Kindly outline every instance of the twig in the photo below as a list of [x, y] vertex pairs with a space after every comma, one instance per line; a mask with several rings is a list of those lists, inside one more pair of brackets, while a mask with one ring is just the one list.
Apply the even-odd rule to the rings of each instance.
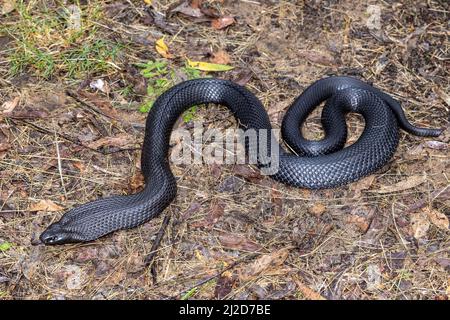
[[69, 136], [59, 132], [53, 132], [50, 130], [42, 127], [30, 122], [23, 119], [14, 119], [20, 121], [30, 126], [43, 133], [50, 134], [55, 134], [60, 137], [79, 146], [83, 147], [98, 153], [105, 155], [121, 152], [127, 151], [131, 151], [140, 150], [140, 148], [125, 148], [121, 149], [119, 148], [115, 150], [107, 151], [102, 151], [88, 146]]
[[[125, 130], [129, 128], [133, 129], [136, 127], [144, 127], [145, 129], [145, 125], [129, 123], [129, 122], [121, 118], [106, 114], [103, 111], [93, 104], [83, 100], [74, 92], [70, 90], [66, 90], [65, 93], [79, 103], [85, 107], [86, 107], [89, 112], [95, 115], [100, 115], [108, 119], [110, 119], [122, 124]], [[97, 128], [98, 126], [98, 122], [96, 126]], [[117, 127], [115, 123], [114, 125]], [[92, 122], [92, 117], [91, 120]]]
[[26, 124], [27, 125], [32, 127], [38, 131], [47, 134], [55, 134], [60, 137], [66, 140], [75, 144], [86, 148], [99, 153], [103, 153], [100, 151], [95, 149], [88, 146], [84, 145], [75, 139], [69, 136], [59, 132], [53, 132], [48, 129], [47, 129], [35, 124], [23, 119], [14, 119]]
[[219, 277], [225, 272], [235, 267], [243, 262], [254, 259], [255, 258], [261, 254], [259, 253], [253, 253], [238, 260], [234, 262], [227, 267], [220, 271], [214, 275], [202, 280], [193, 286], [180, 292], [173, 296], [169, 298], [171, 299], [175, 299], [180, 296], [194, 289], [195, 288], [199, 287], [208, 282], [214, 279]]
[[110, 119], [116, 120], [118, 120], [103, 112], [99, 109], [99, 108], [92, 104], [85, 101], [78, 97], [78, 95], [74, 92], [70, 90], [66, 90], [65, 93], [69, 96], [75, 100], [79, 103], [88, 108], [91, 113], [99, 114], [100, 115]]
[[146, 267], [150, 266], [150, 272], [152, 276], [153, 284], [157, 284], [157, 273], [155, 265], [154, 260], [155, 259], [157, 254], [157, 250], [165, 233], [167, 227], [169, 223], [171, 218], [171, 214], [170, 209], [167, 214], [165, 216], [155, 239], [152, 245], [150, 252], [147, 256], [144, 261]]
[[[66, 198], [67, 200], [67, 193], [64, 182], [62, 168], [62, 162], [60, 153], [59, 146], [58, 138], [56, 130], [54, 130], [55, 144], [57, 156], [57, 159], [58, 169], [60, 177], [61, 185], [63, 189]], [[54, 122], [53, 125], [54, 127]]]
[[437, 199], [442, 198], [450, 197], [450, 185], [447, 185], [447, 186], [441, 189], [433, 191], [430, 195], [430, 199], [428, 198], [423, 198], [420, 200], [409, 206], [405, 211], [407, 213], [415, 211], [424, 207], [429, 203], [427, 202], [431, 202]]
[[403, 246], [408, 253], [409, 251], [409, 250], [407, 246], [406, 247], [406, 243], [408, 243], [402, 236], [396, 222], [396, 219], [394, 211], [394, 204], [393, 202], [391, 209], [392, 217], [394, 226], [397, 233], [400, 239], [400, 241]]

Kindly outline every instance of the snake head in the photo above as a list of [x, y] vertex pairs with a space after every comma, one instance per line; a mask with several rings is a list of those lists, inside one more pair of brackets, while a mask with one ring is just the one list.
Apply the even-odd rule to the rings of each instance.
[[40, 236], [40, 241], [46, 245], [54, 245], [70, 243], [79, 242], [73, 233], [64, 229], [65, 228], [58, 223], [52, 223]]

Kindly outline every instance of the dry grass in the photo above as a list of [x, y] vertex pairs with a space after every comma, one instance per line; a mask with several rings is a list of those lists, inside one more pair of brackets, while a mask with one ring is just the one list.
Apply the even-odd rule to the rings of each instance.
[[[139, 186], [139, 160], [145, 115], [137, 111], [147, 101], [145, 80], [134, 65], [161, 58], [154, 49], [154, 41], [166, 34], [159, 27], [147, 24], [143, 1], [90, 1], [82, 6], [85, 30], [73, 38], [66, 38], [65, 23], [53, 13], [64, 7], [61, 1], [46, 1], [46, 9], [37, 1], [20, 2], [20, 9], [1, 17], [0, 42], [0, 104], [20, 97], [14, 116], [0, 118], [0, 250], [0, 297], [4, 299], [50, 299], [85, 298], [89, 299], [236, 298], [298, 299], [324, 297], [330, 299], [448, 299], [450, 293], [449, 262], [450, 239], [448, 231], [431, 224], [425, 235], [416, 240], [411, 220], [428, 207], [449, 217], [449, 131], [434, 140], [440, 142], [439, 148], [423, 139], [402, 133], [399, 147], [392, 161], [380, 172], [366, 180], [333, 190], [311, 191], [292, 188], [249, 174], [249, 168], [240, 166], [172, 166], [178, 180], [178, 196], [165, 213], [172, 216], [155, 261], [157, 280], [156, 285], [143, 262], [164, 217], [157, 218], [136, 229], [119, 232], [89, 244], [49, 247], [29, 245], [49, 223], [58, 219], [63, 212], [31, 211], [33, 204], [45, 199], [67, 208], [108, 195], [134, 192]], [[219, 76], [236, 80], [246, 73], [253, 75], [247, 85], [264, 103], [275, 126], [279, 126], [284, 111], [298, 94], [313, 81], [330, 74], [353, 75], [373, 83], [400, 100], [410, 120], [417, 125], [448, 128], [449, 80], [448, 3], [433, 0], [427, 3], [381, 4], [381, 32], [367, 29], [367, 4], [344, 0], [337, 3], [329, 1], [226, 1], [221, 5], [210, 0], [222, 13], [236, 15], [236, 23], [224, 30], [215, 30], [207, 23], [195, 23], [187, 17], [175, 15], [168, 20], [175, 25], [176, 34], [166, 36], [166, 42], [176, 57], [167, 63], [171, 71], [184, 73], [185, 57], [207, 61], [211, 53], [221, 49], [227, 52], [235, 69]], [[235, 125], [230, 115], [218, 107], [198, 110], [194, 117], [207, 120], [210, 127], [222, 128]], [[427, 181], [415, 187], [387, 194], [379, 193], [380, 189], [417, 175], [424, 175]], [[132, 138], [119, 146], [104, 146], [100, 153], [85, 145], [108, 135]], [[305, 127], [311, 137], [320, 136], [320, 113], [315, 111]], [[88, 84], [99, 77], [110, 85], [110, 94], [92, 91]], [[353, 140], [364, 127], [357, 116], [351, 116], [348, 121]], [[170, 1], [154, 1], [155, 10], [165, 13]], [[257, 272], [265, 258], [273, 260], [276, 267]], [[68, 88], [89, 105], [85, 105], [65, 94]], [[113, 57], [93, 45], [100, 41], [108, 52], [117, 49]], [[215, 275], [228, 266], [227, 271], [220, 276]], [[74, 66], [71, 59], [81, 61]]]

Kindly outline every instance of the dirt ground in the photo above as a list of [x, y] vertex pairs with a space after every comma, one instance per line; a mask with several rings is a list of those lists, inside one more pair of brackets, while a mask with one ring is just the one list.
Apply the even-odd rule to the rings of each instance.
[[[211, 1], [75, 1], [3, 1], [0, 20], [0, 299], [448, 299], [450, 295], [450, 244], [448, 218], [450, 214], [449, 127], [449, 4], [445, 1], [275, 1], [271, 0]], [[314, 191], [284, 186], [258, 174], [253, 167], [245, 165], [171, 165], [178, 179], [178, 197], [161, 216], [133, 230], [117, 232], [91, 243], [48, 247], [37, 243], [38, 235], [67, 209], [104, 196], [134, 193], [142, 187], [139, 158], [146, 113], [153, 99], [166, 87], [191, 77], [210, 76], [230, 79], [246, 85], [263, 103], [277, 128], [287, 107], [309, 84], [327, 75], [351, 75], [373, 84], [400, 100], [408, 117], [415, 125], [448, 128], [439, 138], [422, 138], [403, 133], [396, 154], [382, 170], [358, 182], [332, 190]], [[210, 129], [236, 126], [231, 114], [218, 106], [190, 111], [178, 125], [191, 129], [193, 120], [203, 120]], [[187, 59], [233, 66], [231, 71], [219, 72], [200, 71], [187, 65]], [[171, 217], [151, 267], [144, 263], [165, 217]], [[303, 129], [309, 138], [321, 137], [320, 110], [313, 112]], [[349, 115], [350, 141], [355, 141], [365, 125], [357, 115]], [[144, 73], [156, 65], [164, 66], [158, 74]], [[168, 47], [154, 48], [160, 38]]]

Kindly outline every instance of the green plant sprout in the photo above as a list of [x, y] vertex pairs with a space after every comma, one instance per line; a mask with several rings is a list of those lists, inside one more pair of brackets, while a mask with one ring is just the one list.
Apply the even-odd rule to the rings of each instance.
[[[149, 112], [158, 96], [176, 83], [176, 77], [175, 70], [169, 66], [167, 62], [162, 60], [156, 60], [138, 64], [137, 67], [141, 68], [141, 75], [147, 79], [148, 79], [147, 94], [149, 99], [147, 100], [140, 106], [139, 111], [143, 113]], [[196, 79], [202, 77], [201, 71], [186, 65], [180, 69], [186, 76], [189, 79]], [[184, 122], [190, 122], [195, 118], [195, 114], [197, 110], [197, 106], [193, 106], [182, 115]]]

